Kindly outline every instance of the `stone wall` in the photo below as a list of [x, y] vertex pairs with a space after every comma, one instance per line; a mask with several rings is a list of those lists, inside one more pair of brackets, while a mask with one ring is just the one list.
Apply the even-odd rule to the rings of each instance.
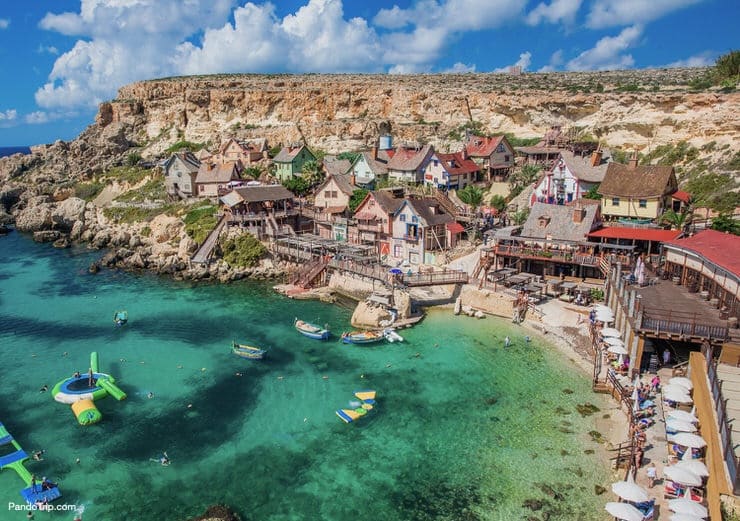
[[510, 296], [485, 289], [479, 289], [471, 285], [467, 285], [462, 288], [461, 297], [463, 306], [469, 306], [475, 309], [490, 314], [507, 318], [511, 318], [512, 315], [514, 298]]

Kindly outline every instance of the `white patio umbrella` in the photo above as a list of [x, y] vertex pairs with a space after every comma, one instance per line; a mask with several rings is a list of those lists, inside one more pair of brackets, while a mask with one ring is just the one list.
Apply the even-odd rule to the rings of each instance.
[[701, 477], [708, 477], [709, 473], [708, 469], [704, 463], [698, 459], [693, 459], [691, 452], [687, 450], [684, 453], [680, 461], [674, 465], [674, 466], [688, 470]]
[[643, 516], [642, 512], [632, 505], [627, 503], [614, 502], [610, 502], [605, 505], [605, 509], [609, 514], [622, 521], [643, 521]]
[[674, 392], [684, 394], [690, 394], [690, 390], [683, 386], [675, 383], [670, 382], [665, 385], [662, 388], [663, 393], [668, 392]]
[[609, 306], [602, 304], [596, 304], [591, 308], [596, 312], [602, 311], [611, 312], [611, 308]]
[[604, 337], [617, 337], [615, 338], [621, 337], [621, 334], [617, 329], [609, 327], [606, 327], [601, 330], [600, 334]]
[[691, 448], [701, 448], [707, 445], [706, 441], [700, 436], [695, 434], [689, 433], [679, 433], [674, 435], [668, 436], [668, 440], [679, 445]]
[[[678, 514], [683, 514], [703, 518], [708, 516], [708, 509], [699, 503], [691, 500], [685, 495], [680, 498], [669, 500], [668, 505], [669, 510]], [[687, 493], [688, 495], [688, 488]]]
[[622, 345], [611, 345], [607, 348], [607, 352], [619, 355], [627, 355], [628, 353], [627, 349]]
[[676, 385], [684, 387], [689, 390], [693, 389], [693, 385], [690, 379], [685, 377], [672, 377], [668, 382], [669, 385]]
[[668, 390], [664, 388], [663, 393], [663, 398], [670, 401], [674, 402], [683, 403], [693, 403], [692, 399], [686, 391], [682, 392], [671, 389]]
[[603, 341], [607, 344], [609, 345], [624, 346], [624, 342], [620, 339], [615, 337], [605, 337]]
[[670, 521], [704, 521], [703, 517], [696, 516], [688, 514], [680, 513], [675, 513], [670, 516]]
[[667, 419], [674, 419], [694, 423], [698, 423], [698, 418], [691, 413], [681, 410], [672, 410], [667, 415]]
[[693, 423], [675, 419], [670, 418], [666, 420], [666, 430], [672, 432], [697, 432], [697, 427]]
[[611, 487], [613, 492], [622, 499], [638, 503], [649, 501], [648, 493], [646, 490], [635, 483], [631, 472], [626, 481], [620, 481], [613, 483]]
[[606, 323], [609, 323], [614, 321], [614, 317], [613, 313], [609, 312], [601, 311], [603, 312], [596, 312], [595, 317], [596, 320], [599, 321]]
[[676, 466], [668, 466], [664, 468], [663, 472], [665, 476], [672, 481], [677, 483], [689, 486], [702, 486], [702, 478], [690, 471]]

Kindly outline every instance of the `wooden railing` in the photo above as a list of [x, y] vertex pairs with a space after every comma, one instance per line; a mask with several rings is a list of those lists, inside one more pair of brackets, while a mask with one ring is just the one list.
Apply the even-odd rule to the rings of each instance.
[[711, 339], [725, 339], [729, 337], [729, 328], [725, 326], [706, 324], [706, 321], [701, 314], [642, 307], [641, 318], [637, 325], [638, 329], [651, 332], [676, 334], [688, 337], [695, 337]]
[[602, 263], [605, 259], [614, 263], [621, 262], [623, 266], [629, 266], [631, 259], [627, 256], [611, 254], [609, 255], [594, 255], [583, 252], [574, 252], [568, 253], [558, 250], [546, 250], [542, 249], [508, 245], [497, 245], [494, 250], [497, 255], [505, 255], [556, 262], [561, 262], [601, 268]]
[[447, 284], [456, 284], [460, 283], [464, 284], [468, 283], [468, 275], [465, 271], [451, 270], [439, 272], [439, 271], [424, 273], [415, 273], [410, 275], [406, 274], [401, 276], [403, 284], [407, 286], [423, 286]]
[[264, 212], [256, 213], [234, 214], [226, 213], [230, 222], [238, 222], [238, 223], [257, 220], [266, 220], [270, 215], [274, 218], [281, 218], [298, 215], [299, 211], [294, 209], [289, 210], [279, 210], [270, 212], [269, 214]]
[[346, 271], [357, 274], [380, 281], [387, 285], [390, 285], [391, 277], [387, 268], [376, 265], [365, 265], [352, 261], [344, 260], [342, 261], [332, 258], [327, 265], [331, 268], [339, 270]]

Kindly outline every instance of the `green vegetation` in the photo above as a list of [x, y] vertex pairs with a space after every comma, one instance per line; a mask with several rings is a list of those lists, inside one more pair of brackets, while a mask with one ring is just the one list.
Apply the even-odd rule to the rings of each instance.
[[136, 184], [153, 174], [152, 169], [146, 169], [135, 166], [121, 166], [111, 168], [99, 176], [99, 180], [104, 181], [111, 181], [126, 182], [130, 184]]
[[340, 152], [336, 157], [340, 160], [345, 159], [349, 161], [351, 162], [349, 163], [354, 163], [354, 162], [360, 154], [361, 153], [355, 152]]
[[166, 155], [170, 155], [183, 150], [188, 150], [191, 152], [196, 152], [206, 147], [205, 143], [196, 143], [184, 140], [182, 140], [175, 143], [164, 151]]
[[272, 158], [276, 157], [280, 152], [282, 148], [279, 144], [275, 146], [271, 147], [268, 152], [269, 157]]
[[740, 235], [740, 223], [734, 219], [730, 214], [724, 213], [712, 219], [711, 229], [723, 232], [727, 232], [731, 233], [735, 235]]
[[261, 168], [257, 166], [252, 166], [245, 168], [244, 172], [243, 172], [245, 176], [254, 178], [255, 179], [259, 179], [263, 172], [262, 168]]
[[310, 187], [309, 183], [301, 176], [295, 176], [282, 181], [282, 185], [296, 195], [301, 196], [305, 195], [309, 191]]
[[525, 209], [515, 212], [511, 217], [511, 223], [518, 226], [523, 225], [526, 221], [529, 215], [529, 209]]
[[83, 199], [87, 201], [91, 201], [98, 196], [105, 186], [106, 185], [102, 183], [97, 181], [93, 181], [89, 182], [84, 182], [76, 183], [74, 187], [75, 196], [79, 198]]
[[537, 144], [541, 139], [540, 137], [528, 138], [522, 138], [518, 137], [513, 134], [509, 133], [505, 133], [506, 138], [509, 143], [512, 147], [527, 146], [532, 146]]
[[369, 192], [367, 189], [355, 189], [352, 194], [349, 201], [349, 208], [352, 213], [354, 213], [359, 205], [364, 199]]
[[617, 92], [636, 92], [641, 90], [639, 86], [639, 85], [632, 83], [633, 84], [620, 85], [614, 90]]
[[140, 234], [144, 237], [150, 237], [151, 235], [152, 230], [151, 229], [149, 226], [145, 226], [140, 230]]
[[483, 191], [479, 188], [473, 185], [469, 185], [461, 190], [457, 190], [457, 195], [461, 201], [473, 207], [473, 208], [477, 208], [481, 203], [483, 199]]
[[740, 193], [734, 191], [738, 184], [731, 175], [712, 172], [691, 171], [684, 185], [684, 189], [692, 195], [692, 199], [695, 206], [703, 207], [705, 206], [715, 210], [721, 213], [732, 213], [737, 206], [740, 206]]
[[520, 169], [516, 170], [509, 176], [510, 192], [509, 198], [513, 199], [522, 192], [524, 188], [532, 184], [538, 177], [540, 170], [540, 166], [530, 165], [525, 165]]
[[129, 206], [123, 207], [108, 207], [103, 210], [105, 217], [121, 224], [129, 224], [137, 222], [143, 222], [148, 221], [160, 214], [167, 213], [171, 213], [175, 207], [167, 205], [153, 208], [146, 208]]
[[125, 202], [142, 203], [148, 201], [166, 200], [166, 192], [163, 178], [158, 178], [156, 179], [152, 179], [138, 189], [128, 191], [117, 197], [115, 201]]
[[664, 212], [660, 219], [661, 223], [670, 225], [672, 229], [682, 230], [691, 222], [693, 215], [691, 211], [685, 210], [679, 213], [671, 209]]
[[740, 81], [740, 50], [734, 50], [718, 58], [715, 63], [715, 68], [714, 72], [715, 80], [720, 85], [734, 88]]
[[600, 188], [600, 183], [596, 183], [598, 184], [593, 185], [582, 197], [586, 199], [597, 200], [599, 200], [603, 197], [598, 192], [599, 186]]
[[301, 176], [307, 181], [310, 186], [315, 186], [321, 183], [325, 178], [325, 174], [321, 166], [320, 160], [308, 160], [302, 165]]
[[685, 141], [681, 141], [675, 144], [667, 144], [659, 146], [647, 154], [641, 157], [640, 164], [646, 165], [651, 164], [674, 166], [681, 163], [694, 161], [699, 155], [699, 149], [690, 145]]
[[125, 164], [131, 167], [136, 166], [142, 159], [142, 155], [137, 152], [130, 152], [126, 158]]
[[592, 301], [603, 301], [604, 299], [604, 293], [603, 289], [591, 288], [589, 292], [589, 295]]
[[205, 201], [191, 208], [184, 218], [185, 228], [186, 233], [196, 242], [200, 244], [206, 239], [208, 235], [215, 227], [217, 223], [217, 216], [216, 218], [217, 207]]
[[453, 140], [458, 141], [462, 141], [465, 137], [467, 131], [475, 135], [482, 135], [483, 123], [478, 121], [471, 120], [459, 126], [453, 130], [448, 133], [447, 138]]
[[257, 265], [260, 259], [265, 255], [267, 251], [264, 245], [260, 242], [251, 234], [246, 233], [235, 238], [227, 239], [220, 245], [223, 253], [223, 258], [229, 265], [239, 267], [251, 267]]
[[498, 195], [493, 195], [489, 203], [491, 207], [495, 208], [498, 212], [502, 212], [506, 208], [507, 202], [505, 197], [497, 194]]

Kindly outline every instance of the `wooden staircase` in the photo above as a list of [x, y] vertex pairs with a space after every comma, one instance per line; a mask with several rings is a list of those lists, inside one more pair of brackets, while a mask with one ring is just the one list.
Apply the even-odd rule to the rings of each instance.
[[209, 234], [205, 240], [200, 246], [199, 248], [191, 258], [191, 263], [202, 264], [207, 264], [216, 245], [220, 234], [227, 221], [227, 216], [225, 213], [219, 221], [214, 229]]
[[610, 263], [607, 257], [602, 257], [599, 261], [599, 269], [604, 276], [608, 278], [610, 270]]
[[296, 273], [295, 273], [291, 279], [291, 284], [304, 288], [309, 287], [326, 269], [329, 263], [323, 258], [319, 258], [312, 261]]

